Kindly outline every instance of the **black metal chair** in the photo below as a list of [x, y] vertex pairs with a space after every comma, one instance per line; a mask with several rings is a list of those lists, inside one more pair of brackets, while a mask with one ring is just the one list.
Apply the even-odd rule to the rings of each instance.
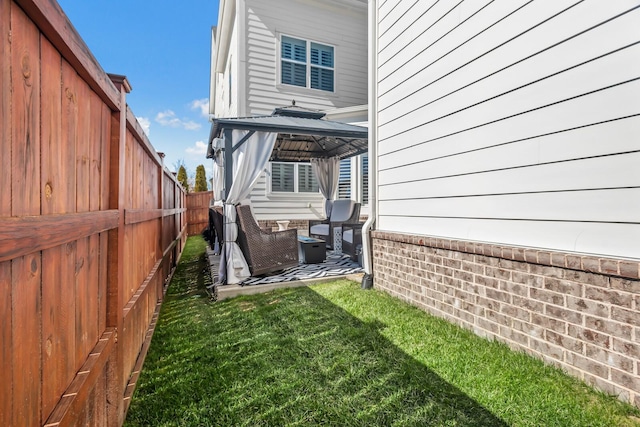
[[341, 230], [343, 223], [357, 223], [359, 220], [361, 204], [352, 200], [344, 199], [333, 201], [333, 207], [331, 213], [330, 218], [323, 220], [313, 220], [309, 221], [309, 236], [325, 240], [328, 248], [333, 248], [333, 244], [334, 230]]

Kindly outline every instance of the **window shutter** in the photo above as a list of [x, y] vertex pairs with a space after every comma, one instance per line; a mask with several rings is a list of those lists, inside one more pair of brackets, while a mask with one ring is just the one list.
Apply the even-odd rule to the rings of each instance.
[[368, 197], [368, 154], [363, 154], [361, 157], [362, 181], [362, 205], [368, 205], [369, 202]]
[[[311, 65], [310, 76], [310, 88], [333, 92], [334, 90], [334, 73], [333, 69], [327, 69], [334, 67], [334, 50], [332, 46], [327, 46], [312, 42], [310, 45], [310, 59]], [[314, 67], [313, 65], [316, 65], [329, 68]]]
[[281, 78], [283, 84], [289, 84], [299, 86], [306, 87], [306, 41], [292, 38], [286, 36], [282, 36], [281, 41]]
[[340, 169], [338, 187], [338, 192], [337, 199], [351, 199], [351, 159], [342, 159], [340, 162]]
[[287, 163], [272, 163], [271, 168], [271, 174], [272, 192], [294, 192], [294, 165]]
[[312, 169], [311, 165], [307, 164], [298, 164], [298, 192], [316, 193], [320, 190], [315, 176]]

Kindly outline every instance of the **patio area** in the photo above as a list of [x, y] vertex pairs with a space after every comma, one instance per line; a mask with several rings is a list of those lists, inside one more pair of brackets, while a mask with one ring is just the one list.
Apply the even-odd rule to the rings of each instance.
[[210, 296], [216, 300], [222, 300], [241, 295], [249, 295], [261, 293], [281, 288], [290, 288], [315, 284], [338, 279], [348, 278], [355, 281], [361, 281], [364, 271], [362, 267], [356, 262], [352, 261], [348, 255], [338, 251], [327, 250], [325, 261], [320, 263], [311, 263], [307, 264], [300, 261], [298, 265], [278, 272], [248, 278], [241, 284], [218, 284], [220, 257], [208, 245], [206, 251], [211, 276], [213, 284], [207, 288]]

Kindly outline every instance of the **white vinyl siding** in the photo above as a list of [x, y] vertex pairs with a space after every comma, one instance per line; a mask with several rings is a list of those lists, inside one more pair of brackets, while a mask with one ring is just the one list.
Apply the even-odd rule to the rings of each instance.
[[[274, 108], [288, 106], [294, 99], [297, 105], [312, 109], [325, 110], [367, 104], [367, 4], [363, 1], [361, 9], [323, 2], [312, 2], [297, 0], [245, 0], [247, 16], [243, 18], [246, 23], [246, 59], [245, 64], [247, 76], [246, 88], [247, 104], [246, 116], [271, 114]], [[281, 83], [281, 40], [283, 36], [309, 42], [307, 54], [309, 58], [306, 72], [309, 80], [305, 87]], [[327, 55], [318, 50], [318, 64], [312, 64], [314, 54], [311, 45], [315, 44], [333, 48], [332, 66], [327, 65]], [[323, 86], [326, 90], [308, 90], [314, 85]], [[333, 72], [333, 88], [328, 78]]]
[[597, 2], [556, 1], [552, 2], [462, 2], [444, 1], [433, 3], [388, 0], [379, 8], [378, 87], [378, 222], [380, 230], [629, 258], [640, 258], [640, 141], [640, 33], [637, 28], [640, 17], [637, 1]]

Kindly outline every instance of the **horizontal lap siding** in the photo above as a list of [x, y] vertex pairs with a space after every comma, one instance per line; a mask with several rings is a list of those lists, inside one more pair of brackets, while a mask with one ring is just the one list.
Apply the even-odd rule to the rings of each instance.
[[640, 213], [640, 145], [636, 136], [640, 125], [640, 35], [636, 25], [640, 18], [637, 1], [603, 2], [592, 1], [526, 2], [399, 2], [388, 0], [379, 7], [378, 85], [379, 197], [379, 228], [383, 230], [624, 257], [639, 258]]
[[[367, 12], [364, 6], [359, 11], [327, 5], [320, 2], [288, 1], [273, 1], [267, 2], [252, 0], [246, 2], [246, 65], [247, 87], [247, 115], [270, 114], [274, 107], [288, 106], [294, 98], [297, 105], [307, 108], [324, 109], [337, 108], [365, 104], [367, 100]], [[335, 46], [335, 83], [335, 92], [331, 93], [315, 90], [294, 87], [276, 86], [278, 61], [277, 37], [279, 33], [327, 44]]]

